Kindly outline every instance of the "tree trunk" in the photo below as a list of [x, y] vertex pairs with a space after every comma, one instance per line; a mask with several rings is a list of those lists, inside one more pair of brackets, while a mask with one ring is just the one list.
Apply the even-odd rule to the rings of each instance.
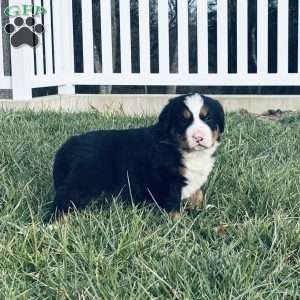
[[[175, 41], [175, 46], [173, 54], [171, 58], [170, 71], [170, 73], [174, 73], [178, 72], [178, 35], [177, 33], [177, 38]], [[172, 19], [174, 20], [169, 23], [174, 23], [169, 25], [173, 27], [173, 30], [177, 30], [177, 26], [176, 22], [177, 18], [176, 19], [177, 13], [177, 3], [175, 0], [174, 2], [170, 1], [169, 4], [169, 9], [172, 10], [173, 10], [174, 17]], [[176, 94], [177, 90], [177, 86], [167, 86], [166, 89], [166, 93], [169, 94]]]
[[[170, 70], [171, 73], [176, 73], [178, 66], [177, 62], [178, 60], [178, 43], [177, 41], [175, 48], [171, 63]], [[167, 86], [166, 89], [166, 93], [169, 94], [176, 94], [177, 92], [177, 86]]]

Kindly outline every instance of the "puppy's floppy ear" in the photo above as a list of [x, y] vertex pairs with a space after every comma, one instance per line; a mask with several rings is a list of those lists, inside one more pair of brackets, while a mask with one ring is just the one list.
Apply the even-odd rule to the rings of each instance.
[[205, 99], [209, 99], [210, 101], [210, 105], [212, 106], [214, 113], [216, 117], [216, 120], [221, 134], [222, 132], [223, 134], [225, 127], [225, 115], [223, 107], [218, 100], [210, 98], [206, 96], [201, 96]]
[[224, 110], [222, 106], [219, 101], [215, 100], [215, 104], [217, 108], [217, 119], [219, 120], [217, 120], [220, 132], [221, 133], [223, 133], [225, 128], [225, 115]]
[[169, 132], [171, 125], [171, 124], [172, 106], [171, 99], [167, 105], [165, 106], [159, 116], [159, 119], [158, 124], [161, 130], [165, 133]]

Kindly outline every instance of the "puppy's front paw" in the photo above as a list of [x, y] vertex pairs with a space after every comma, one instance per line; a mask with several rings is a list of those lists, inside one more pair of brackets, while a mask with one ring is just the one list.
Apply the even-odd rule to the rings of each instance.
[[180, 220], [181, 216], [180, 212], [173, 211], [168, 213], [169, 217], [171, 220], [176, 222], [176, 221]]
[[189, 198], [185, 199], [184, 200], [184, 206], [188, 209], [198, 209], [202, 208], [204, 200], [204, 198], [202, 190], [201, 189], [197, 191], [192, 195]]

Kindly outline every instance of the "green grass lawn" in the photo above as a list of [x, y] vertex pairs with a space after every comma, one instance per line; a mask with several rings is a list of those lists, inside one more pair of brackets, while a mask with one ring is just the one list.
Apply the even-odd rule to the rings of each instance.
[[66, 114], [21, 112], [15, 113], [1, 112], [0, 120], [0, 299], [196, 299], [300, 299], [300, 115], [290, 115], [276, 123], [246, 115], [231, 114], [227, 116], [227, 127], [216, 165], [207, 185], [205, 207], [199, 212], [185, 212], [180, 220], [173, 222], [165, 214], [154, 207], [139, 209], [106, 199], [111, 205], [98, 206], [94, 205], [83, 213], [69, 215], [66, 223], [52, 228], [42, 223], [47, 206], [53, 195], [51, 172], [54, 153], [67, 136], [99, 128], [127, 128], [152, 124], [156, 118], [131, 118], [124, 116], [91, 114]]

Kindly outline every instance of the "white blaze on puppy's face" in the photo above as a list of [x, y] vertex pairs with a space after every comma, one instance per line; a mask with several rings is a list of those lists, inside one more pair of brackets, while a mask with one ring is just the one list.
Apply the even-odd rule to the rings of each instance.
[[200, 112], [204, 105], [204, 102], [202, 98], [198, 93], [194, 95], [186, 98], [185, 104], [193, 115], [193, 121], [191, 125], [187, 128], [186, 133], [186, 137], [188, 145], [191, 149], [200, 150], [206, 149], [211, 147], [214, 145], [213, 134], [211, 129], [205, 122], [200, 119]]

